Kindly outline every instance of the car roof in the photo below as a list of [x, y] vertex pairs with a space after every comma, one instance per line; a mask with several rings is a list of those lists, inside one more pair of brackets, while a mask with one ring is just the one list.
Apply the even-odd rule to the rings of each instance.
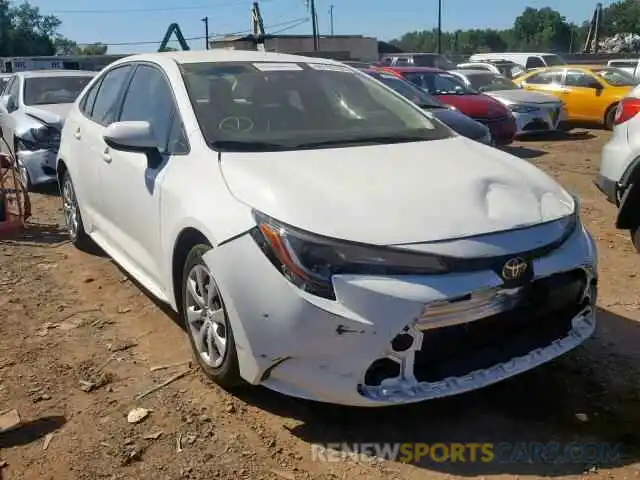
[[432, 67], [400, 66], [384, 66], [383, 69], [390, 70], [400, 72], [405, 72], [409, 73], [413, 72], [417, 73], [422, 72], [441, 73], [445, 73], [447, 71], [438, 68]]
[[330, 59], [289, 54], [274, 52], [268, 52], [248, 50], [212, 49], [197, 51], [198, 50], [162, 52], [138, 54], [125, 57], [114, 62], [112, 65], [137, 61], [148, 61], [161, 63], [164, 60], [170, 59], [179, 64], [200, 63], [245, 62], [304, 62], [320, 64], [341, 65], [345, 65], [343, 63]]
[[26, 78], [60, 77], [71, 76], [86, 76], [91, 77], [95, 76], [98, 72], [83, 70], [66, 70], [68, 69], [55, 70], [33, 70], [27, 71], [15, 72], [14, 75], [20, 76]]
[[497, 73], [484, 70], [467, 70], [465, 69], [463, 70], [454, 69], [449, 72], [457, 73], [465, 76], [469, 75], [470, 76], [481, 74], [485, 75], [487, 74], [495, 76], [499, 76], [498, 75]]

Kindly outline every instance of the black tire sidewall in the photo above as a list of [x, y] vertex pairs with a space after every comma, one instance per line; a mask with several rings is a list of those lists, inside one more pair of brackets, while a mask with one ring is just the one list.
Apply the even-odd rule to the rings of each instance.
[[[187, 283], [188, 276], [192, 268], [197, 265], [207, 266], [202, 258], [212, 247], [204, 244], [199, 244], [192, 248], [186, 258], [183, 270], [181, 283], [182, 303], [179, 308], [182, 323], [186, 331], [195, 360], [206, 376], [217, 384], [228, 389], [239, 386], [242, 382], [239, 372], [239, 367], [235, 342], [225, 303], [220, 291], [220, 300], [225, 312], [225, 326], [227, 338], [227, 349], [220, 367], [214, 368], [206, 364], [201, 358], [194, 340], [192, 336], [186, 313]], [[215, 281], [215, 275], [210, 271], [212, 277]]]
[[613, 130], [614, 126], [615, 118], [615, 113], [617, 108], [617, 104], [610, 106], [606, 113], [605, 118], [605, 127], [609, 130]]

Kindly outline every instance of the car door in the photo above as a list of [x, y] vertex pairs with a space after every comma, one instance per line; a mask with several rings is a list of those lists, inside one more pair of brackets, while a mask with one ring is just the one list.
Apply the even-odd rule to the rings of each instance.
[[160, 165], [149, 165], [147, 155], [143, 153], [119, 151], [112, 148], [106, 150], [110, 160], [103, 164], [103, 183], [109, 199], [105, 203], [105, 215], [113, 242], [120, 254], [133, 264], [143, 278], [153, 285], [160, 285], [161, 274], [160, 265], [161, 257], [160, 212], [165, 165], [176, 157], [188, 153], [188, 142], [170, 83], [162, 70], [154, 65], [144, 63], [137, 66], [124, 96], [119, 121], [149, 121], [157, 141], [162, 160]]
[[563, 97], [563, 87], [562, 82], [564, 70], [548, 70], [532, 74], [524, 79], [521, 83], [525, 90], [536, 91], [551, 94], [561, 98]]
[[[80, 190], [79, 195], [85, 210], [89, 212], [92, 228], [96, 234], [102, 237], [108, 236], [108, 226], [105, 221], [104, 211], [105, 203], [109, 197], [109, 192], [105, 190], [104, 184], [101, 177], [107, 146], [103, 139], [104, 129], [117, 118], [118, 111], [123, 92], [132, 70], [132, 66], [127, 64], [122, 66], [118, 66], [106, 72], [87, 94], [82, 99], [80, 106], [83, 111], [83, 120], [69, 123], [65, 128], [70, 130], [79, 153], [78, 170], [80, 178], [75, 182]], [[95, 87], [95, 96], [93, 93]]]
[[599, 81], [591, 73], [576, 69], [568, 69], [564, 78], [564, 88], [562, 98], [566, 105], [570, 119], [583, 120], [601, 120], [608, 105], [605, 105], [605, 100], [602, 95], [604, 85]]

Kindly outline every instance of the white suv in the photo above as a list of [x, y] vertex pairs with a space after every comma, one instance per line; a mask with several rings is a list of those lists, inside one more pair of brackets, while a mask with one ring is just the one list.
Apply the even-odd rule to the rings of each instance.
[[618, 105], [615, 116], [612, 137], [603, 149], [600, 170], [596, 184], [601, 191], [605, 194], [608, 200], [619, 207], [616, 226], [621, 229], [631, 230], [632, 239], [637, 250], [640, 251], [640, 239], [638, 233], [640, 225], [640, 217], [635, 214], [636, 208], [640, 201], [640, 189], [634, 187], [640, 183], [635, 180], [640, 177], [640, 114], [640, 86], [636, 86]]

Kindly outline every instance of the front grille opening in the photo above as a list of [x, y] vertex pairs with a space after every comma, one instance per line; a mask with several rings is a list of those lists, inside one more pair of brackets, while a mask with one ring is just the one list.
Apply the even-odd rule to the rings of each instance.
[[525, 131], [533, 131], [548, 130], [549, 128], [548, 124], [545, 122], [541, 120], [534, 120], [526, 125], [523, 129]]
[[376, 360], [375, 360], [367, 370], [365, 376], [365, 384], [369, 386], [380, 386], [385, 379], [394, 378], [398, 378], [400, 374], [400, 363], [389, 358], [381, 358]]
[[485, 369], [527, 354], [536, 349], [547, 347], [554, 341], [566, 337], [572, 328], [571, 321], [577, 314], [589, 304], [589, 299], [581, 299], [586, 286], [586, 278], [583, 270], [554, 275], [532, 283], [529, 287], [520, 303], [514, 309], [472, 322], [425, 331], [421, 348], [416, 354], [414, 366], [414, 375], [419, 382], [437, 382], [449, 377], [460, 377], [476, 370]]

